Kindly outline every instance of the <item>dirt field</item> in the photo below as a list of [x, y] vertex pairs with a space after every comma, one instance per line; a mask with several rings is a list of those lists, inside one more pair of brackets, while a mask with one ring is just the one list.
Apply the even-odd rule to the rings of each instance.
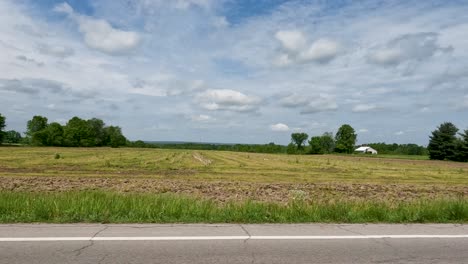
[[368, 158], [364, 156], [302, 156], [206, 151], [144, 149], [116, 149], [98, 148], [92, 149], [0, 147], [0, 190], [50, 192], [73, 190], [105, 190], [123, 192], [137, 192], [158, 193], [173, 192], [211, 198], [219, 201], [251, 199], [265, 201], [286, 202], [291, 199], [316, 200], [344, 199], [399, 200], [411, 200], [417, 198], [427, 198], [468, 196], [468, 164], [464, 163], [418, 160]]

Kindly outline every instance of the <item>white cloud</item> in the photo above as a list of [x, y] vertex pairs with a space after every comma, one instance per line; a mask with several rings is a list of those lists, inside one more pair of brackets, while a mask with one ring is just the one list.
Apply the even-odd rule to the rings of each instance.
[[307, 45], [307, 41], [304, 35], [301, 31], [295, 30], [280, 30], [282, 31], [278, 31], [275, 35], [276, 39], [278, 39], [282, 45], [282, 47], [286, 50], [299, 53], [305, 49]]
[[199, 114], [201, 115], [197, 115], [191, 116], [191, 120], [197, 122], [207, 122], [216, 120], [211, 116], [209, 115]]
[[403, 135], [406, 133], [403, 131], [398, 131], [394, 133], [394, 135], [399, 136]]
[[315, 61], [323, 63], [327, 62], [331, 60], [338, 54], [339, 48], [338, 43], [332, 40], [326, 39], [319, 39], [313, 43], [307, 50], [300, 54], [300, 59], [303, 61]]
[[200, 93], [196, 96], [196, 100], [202, 108], [209, 110], [225, 110], [241, 112], [247, 112], [256, 110], [261, 100], [257, 96], [247, 95], [238, 91], [227, 89], [211, 89]]
[[429, 32], [427, 33], [405, 34], [389, 41], [386, 46], [379, 49], [370, 54], [369, 59], [372, 63], [388, 66], [397, 65], [406, 61], [421, 61], [429, 58], [433, 56], [438, 52], [447, 53], [453, 50], [452, 46], [442, 47], [438, 44], [438, 34], [433, 32]]
[[352, 109], [352, 111], [358, 113], [363, 112], [367, 112], [372, 111], [377, 109], [377, 106], [374, 104], [356, 104]]
[[335, 58], [339, 52], [339, 44], [333, 40], [325, 38], [321, 38], [311, 43], [308, 43], [307, 39], [301, 31], [297, 30], [280, 30], [275, 34], [275, 38], [280, 42], [283, 52], [276, 58], [275, 63], [278, 66], [286, 66], [295, 63], [305, 63], [309, 62], [326, 63]]
[[273, 131], [284, 132], [288, 131], [291, 129], [285, 124], [281, 123], [277, 123], [277, 124], [270, 125], [270, 129]]
[[365, 128], [361, 128], [363, 129], [359, 129], [358, 132], [361, 133], [365, 133], [369, 132], [369, 130]]
[[67, 14], [72, 19], [78, 23], [79, 27], [79, 31], [83, 34], [85, 43], [91, 48], [110, 54], [126, 53], [134, 49], [140, 44], [141, 38], [137, 32], [120, 30], [113, 27], [105, 19], [95, 19], [87, 16], [76, 14], [71, 6], [66, 3], [63, 3], [55, 6], [54, 11]]
[[319, 94], [315, 96], [308, 96], [296, 93], [292, 93], [284, 97], [279, 100], [280, 104], [284, 107], [293, 108], [299, 108], [301, 114], [311, 114], [320, 112], [333, 111], [338, 110], [338, 105], [334, 97], [327, 94]]

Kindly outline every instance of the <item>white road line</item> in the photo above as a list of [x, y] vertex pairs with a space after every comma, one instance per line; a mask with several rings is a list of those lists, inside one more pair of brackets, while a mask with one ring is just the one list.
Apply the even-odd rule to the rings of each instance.
[[211, 240], [288, 240], [333, 240], [356, 239], [424, 239], [447, 238], [468, 238], [468, 235], [355, 235], [349, 236], [163, 236], [159, 237], [155, 236], [149, 237], [1, 237], [0, 242], [35, 242], [68, 241], [188, 241]]

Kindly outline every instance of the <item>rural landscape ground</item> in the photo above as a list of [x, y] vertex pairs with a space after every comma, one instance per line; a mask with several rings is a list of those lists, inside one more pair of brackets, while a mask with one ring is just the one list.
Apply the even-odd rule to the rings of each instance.
[[[76, 221], [95, 222], [105, 221], [116, 222], [311, 222], [322, 221], [365, 222], [468, 222], [468, 163], [425, 160], [402, 156], [397, 157], [354, 155], [291, 155], [206, 151], [123, 148], [52, 148], [30, 147], [1, 147], [0, 152], [0, 210], [4, 213], [0, 218], [1, 222], [72, 222]], [[108, 212], [104, 217], [97, 212], [101, 209]], [[166, 205], [164, 210], [153, 205]]]

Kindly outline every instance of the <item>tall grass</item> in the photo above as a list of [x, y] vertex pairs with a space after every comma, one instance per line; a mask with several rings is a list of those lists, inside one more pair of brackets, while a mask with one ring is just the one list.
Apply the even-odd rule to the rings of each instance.
[[302, 201], [293, 201], [286, 205], [250, 201], [219, 204], [212, 201], [169, 194], [127, 194], [103, 192], [28, 193], [14, 192], [0, 192], [0, 223], [37, 222], [64, 223], [91, 222], [108, 223], [297, 223], [320, 222], [355, 223], [385, 222], [390, 223], [468, 223], [468, 200], [463, 198], [448, 200], [425, 200], [395, 203], [383, 202], [357, 201], [352, 202], [340, 201], [325, 203], [306, 203]]

